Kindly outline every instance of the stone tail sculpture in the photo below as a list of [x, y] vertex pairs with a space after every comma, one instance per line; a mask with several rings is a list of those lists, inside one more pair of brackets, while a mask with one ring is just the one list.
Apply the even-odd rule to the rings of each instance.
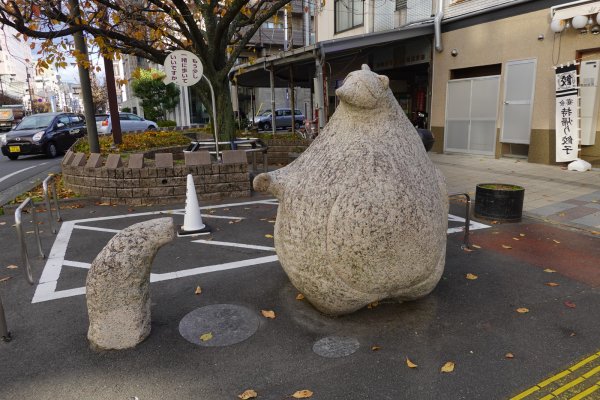
[[116, 234], [101, 251], [92, 263], [87, 277], [86, 292], [89, 321], [88, 338], [93, 348], [105, 350], [110, 349], [124, 349], [134, 347], [149, 335], [151, 318], [149, 289], [151, 264], [159, 248], [175, 238], [175, 230], [172, 218], [159, 218], [135, 224]]
[[283, 268], [292, 282], [318, 310], [331, 315], [350, 313], [374, 301], [389, 298], [404, 300], [416, 299], [430, 293], [441, 278], [445, 262], [448, 201], [445, 180], [429, 158], [415, 129], [407, 118], [388, 87], [388, 78], [373, 73], [364, 65], [362, 70], [350, 73], [341, 87], [336, 92], [341, 102], [328, 124], [307, 150], [288, 166], [272, 172], [258, 175], [253, 182], [255, 190], [271, 192], [280, 201], [275, 229], [275, 248]]

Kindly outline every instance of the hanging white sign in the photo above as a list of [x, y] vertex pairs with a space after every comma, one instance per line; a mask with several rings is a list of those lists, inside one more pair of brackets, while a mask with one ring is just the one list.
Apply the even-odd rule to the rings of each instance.
[[555, 119], [556, 127], [556, 162], [568, 162], [577, 159], [579, 140], [579, 102], [576, 65], [557, 68], [556, 73], [556, 115]]
[[164, 61], [164, 67], [166, 75], [163, 81], [165, 84], [174, 83], [184, 87], [194, 85], [202, 78], [203, 72], [203, 66], [199, 58], [194, 54], [188, 51], [182, 50], [176, 50], [169, 54]]

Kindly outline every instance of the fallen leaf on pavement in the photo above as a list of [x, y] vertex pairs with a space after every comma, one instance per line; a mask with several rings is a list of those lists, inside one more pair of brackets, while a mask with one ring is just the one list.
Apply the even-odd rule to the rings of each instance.
[[570, 337], [572, 337], [576, 336], [576, 332], [571, 332]]
[[296, 297], [296, 300], [304, 300], [305, 297], [304, 296], [302, 293], [298, 293]]
[[565, 300], [564, 305], [570, 308], [576, 308], [576, 304], [570, 301], [566, 301]]
[[16, 269], [19, 267], [15, 265], [10, 265], [5, 268], [10, 269]]
[[508, 245], [504, 245], [503, 243], [502, 248], [507, 249], [512, 249], [512, 247]]
[[261, 218], [260, 221], [267, 221], [267, 218]]
[[418, 366], [418, 365], [414, 363], [407, 357], [406, 358], [406, 363], [409, 368], [417, 368]]
[[0, 222], [0, 225], [4, 225], [7, 223], [5, 222]]
[[202, 293], [202, 290], [200, 286], [196, 286], [198, 287], [195, 290], [195, 294], [198, 295]]
[[479, 277], [476, 275], [471, 273], [467, 273], [466, 275], [466, 279], [471, 280], [475, 280]]
[[268, 220], [269, 223], [276, 223], [276, 221], [274, 220]]
[[251, 389], [249, 389], [245, 391], [237, 397], [243, 400], [247, 400], [252, 398], [256, 398], [258, 394], [257, 393], [257, 392]]
[[523, 237], [527, 236], [523, 233], [520, 233], [519, 236]]
[[553, 239], [553, 242], [558, 243], [556, 244], [562, 243], [560, 241]]
[[441, 367], [441, 372], [449, 373], [454, 371], [455, 366], [454, 362], [448, 361]]
[[229, 208], [223, 208], [223, 211], [228, 211], [231, 209]]
[[212, 333], [210, 332], [208, 333], [206, 333], [200, 336], [200, 340], [205, 341], [211, 340], [213, 337]]
[[547, 286], [554, 287], [559, 286], [559, 284], [554, 282], [548, 282], [544, 284]]
[[514, 237], [512, 239], [516, 241], [519, 241], [521, 239]]
[[547, 268], [543, 270], [545, 272], [550, 273], [554, 273], [557, 271], [549, 268]]
[[505, 356], [505, 358], [509, 359], [513, 359], [514, 357], [515, 356], [511, 353], [506, 353]]
[[591, 234], [596, 235], [600, 235], [600, 231], [591, 231]]
[[303, 390], [297, 391], [291, 396], [297, 399], [308, 398], [312, 397], [313, 393], [312, 391], [308, 390]]
[[473, 244], [470, 246], [476, 249], [481, 249], [481, 246], [474, 244]]
[[371, 346], [371, 350], [373, 351], [377, 351], [381, 349], [381, 347], [376, 345], [372, 345], [374, 346]]
[[523, 307], [521, 308], [516, 309], [517, 312], [520, 313], [528, 313], [529, 311], [529, 309]]
[[368, 304], [367, 307], [369, 309], [371, 309], [376, 307], [380, 304], [379, 303], [378, 301], [374, 301], [374, 302]]
[[463, 251], [468, 253], [471, 252], [475, 251], [467, 247], [464, 247], [463, 250]]
[[0, 278], [0, 282], [4, 282], [9, 280], [13, 277], [8, 276], [6, 277], [4, 277]]
[[266, 318], [273, 319], [276, 317], [275, 312], [271, 310], [261, 310], [261, 314]]
[[268, 234], [263, 235], [267, 238], [273, 238], [273, 235], [269, 234]]

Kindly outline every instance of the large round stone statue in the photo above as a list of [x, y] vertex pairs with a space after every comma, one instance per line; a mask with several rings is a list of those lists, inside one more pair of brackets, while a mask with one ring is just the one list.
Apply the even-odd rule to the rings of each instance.
[[392, 94], [387, 77], [375, 74], [364, 64], [362, 69], [350, 73], [336, 93], [341, 102], [327, 125], [307, 150], [288, 166], [256, 177], [253, 183], [256, 191], [268, 191], [278, 198], [279, 206], [275, 229], [275, 247], [282, 266], [293, 284], [318, 310], [330, 315], [350, 313], [372, 302], [384, 299], [411, 300], [425, 296], [433, 290], [442, 275], [445, 261], [448, 202], [445, 180], [429, 158], [417, 133]]

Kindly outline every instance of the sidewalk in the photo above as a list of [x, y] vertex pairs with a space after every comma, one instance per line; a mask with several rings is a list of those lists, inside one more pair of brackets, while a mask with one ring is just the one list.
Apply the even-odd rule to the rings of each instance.
[[474, 196], [476, 185], [480, 183], [503, 183], [519, 185], [525, 187], [525, 197], [523, 210], [525, 215], [546, 221], [592, 231], [600, 231], [600, 170], [578, 172], [565, 170], [560, 167], [529, 163], [525, 160], [505, 158], [497, 159], [485, 156], [457, 154], [442, 154], [430, 153], [430, 157], [446, 176], [449, 193], [465, 192]]

